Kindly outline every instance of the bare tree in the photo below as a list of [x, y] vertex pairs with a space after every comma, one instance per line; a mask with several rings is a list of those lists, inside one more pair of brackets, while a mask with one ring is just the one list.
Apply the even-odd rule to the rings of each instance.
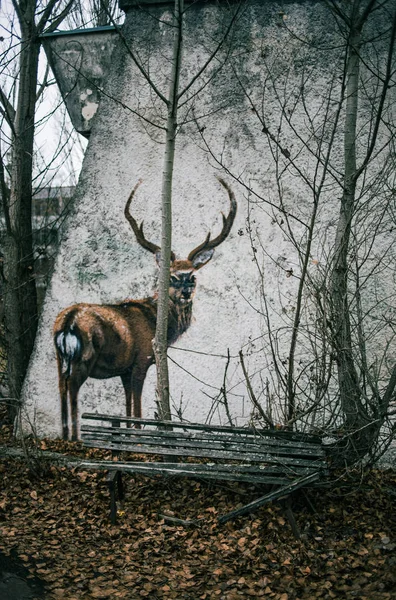
[[[18, 41], [17, 66], [13, 83], [0, 90], [0, 107], [3, 120], [7, 124], [10, 148], [7, 154], [8, 164], [4, 165], [4, 147], [2, 148], [0, 169], [2, 209], [5, 223], [4, 266], [3, 270], [4, 316], [5, 337], [7, 342], [8, 380], [10, 395], [15, 401], [9, 404], [9, 418], [14, 417], [28, 363], [35, 339], [37, 324], [37, 298], [34, 274], [34, 261], [32, 239], [32, 193], [35, 117], [37, 101], [46, 85], [45, 80], [40, 88], [38, 84], [38, 71], [40, 48], [40, 35], [46, 31], [54, 31], [66, 17], [72, 6], [72, 0], [65, 1], [53, 0], [43, 3], [33, 0], [13, 0], [14, 17], [16, 22], [11, 24], [12, 30], [16, 29], [19, 37]], [[4, 176], [7, 168], [10, 185], [9, 189]], [[11, 45], [16, 43], [16, 37], [11, 35]]]
[[[70, 124], [59, 94], [53, 93], [49, 103], [47, 91], [55, 82], [41, 49], [40, 34], [55, 31], [64, 21], [69, 28], [109, 25], [111, 17], [119, 21], [120, 16], [116, 0], [94, 0], [84, 3], [74, 0], [56, 0], [49, 2], [29, 1], [12, 3], [4, 43], [1, 75], [0, 98], [1, 130], [0, 214], [4, 231], [0, 231], [4, 247], [1, 265], [2, 288], [1, 319], [2, 326], [1, 347], [5, 351], [4, 364], [8, 362], [7, 377], [7, 394], [10, 420], [14, 418], [19, 395], [33, 345], [37, 324], [37, 312], [43, 298], [37, 296], [37, 286], [49, 272], [57, 246], [54, 241], [68, 211], [67, 205], [59, 197], [60, 213], [54, 215], [51, 206], [40, 217], [40, 224], [32, 223], [32, 198], [51, 188], [59, 195], [59, 187], [66, 178], [68, 186], [76, 184], [75, 171], [79, 169], [84, 147]], [[36, 140], [44, 127], [52, 128], [52, 140], [56, 139], [49, 153], [47, 147], [43, 153]]]
[[184, 0], [175, 0], [173, 19], [172, 25], [174, 38], [168, 96], [165, 102], [167, 107], [166, 138], [162, 184], [162, 214], [160, 270], [158, 290], [158, 305], [157, 322], [154, 348], [157, 371], [157, 389], [160, 418], [171, 420], [169, 380], [167, 354], [170, 270], [172, 246], [172, 187], [175, 149], [177, 129], [177, 115], [180, 72], [182, 57]]
[[[371, 377], [368, 363], [358, 365], [355, 356], [351, 309], [350, 275], [353, 270], [358, 277], [361, 264], [353, 265], [351, 254], [355, 250], [352, 240], [354, 223], [361, 198], [362, 189], [358, 189], [359, 181], [367, 176], [367, 169], [371, 159], [381, 145], [380, 125], [386, 116], [386, 101], [395, 73], [395, 63], [396, 9], [393, 3], [383, 3], [390, 12], [391, 24], [388, 46], [383, 68], [378, 73], [377, 94], [371, 108], [371, 128], [363, 155], [359, 160], [357, 146], [359, 139], [359, 90], [361, 81], [362, 53], [365, 40], [363, 32], [369, 17], [379, 8], [381, 3], [372, 0], [355, 2], [348, 10], [334, 1], [331, 5], [337, 16], [347, 28], [347, 49], [345, 75], [346, 79], [346, 99], [343, 142], [344, 148], [344, 175], [334, 247], [330, 292], [333, 344], [337, 359], [338, 381], [341, 405], [346, 430], [352, 435], [346, 441], [352, 452], [355, 446], [357, 454], [366, 453], [377, 436], [379, 428], [382, 424], [396, 385], [396, 364], [385, 390], [381, 391]], [[363, 345], [363, 357], [366, 353], [364, 346], [364, 323], [360, 319], [357, 332]], [[396, 133], [393, 126], [385, 143], [388, 147]], [[361, 378], [361, 374], [367, 380], [368, 388]]]

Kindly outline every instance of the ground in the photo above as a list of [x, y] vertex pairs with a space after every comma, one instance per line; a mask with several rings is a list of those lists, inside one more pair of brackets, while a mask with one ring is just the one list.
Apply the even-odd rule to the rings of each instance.
[[[392, 471], [374, 471], [367, 473], [343, 473], [330, 489], [311, 489], [295, 499], [294, 512], [302, 534], [300, 541], [295, 539], [280, 504], [265, 506], [252, 514], [221, 526], [217, 525], [217, 517], [260, 495], [260, 490], [248, 485], [213, 484], [184, 479], [128, 477], [126, 501], [115, 527], [109, 524], [109, 502], [105, 474], [92, 471], [84, 471], [68, 466], [56, 466], [41, 456], [40, 451], [58, 451], [70, 457], [95, 456], [95, 451], [83, 450], [79, 444], [41, 439], [38, 452], [29, 451], [30, 460], [0, 458], [2, 484], [0, 490], [0, 552], [18, 559], [45, 587], [45, 594], [25, 597], [72, 600], [98, 598], [203, 599], [273, 598], [277, 600], [351, 598], [363, 600], [383, 600], [396, 598], [396, 473]], [[183, 519], [199, 519], [199, 527], [187, 527], [167, 522], [162, 515], [171, 515]], [[9, 447], [15, 445], [6, 426], [0, 432], [0, 445]]]

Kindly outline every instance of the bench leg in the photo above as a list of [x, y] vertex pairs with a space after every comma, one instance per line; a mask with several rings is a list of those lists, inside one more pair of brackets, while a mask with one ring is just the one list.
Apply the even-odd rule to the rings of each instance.
[[285, 501], [284, 506], [284, 511], [287, 518], [291, 527], [293, 533], [296, 539], [299, 540], [301, 536], [294, 514], [292, 510], [292, 500], [291, 496], [288, 496]]
[[119, 502], [123, 505], [124, 500], [125, 496], [125, 489], [122, 477], [122, 473], [121, 471], [117, 471], [117, 484], [118, 496]]
[[116, 494], [116, 480], [118, 480], [118, 471], [110, 471], [107, 476], [107, 481], [109, 489], [110, 495], [110, 520], [112, 525], [115, 525], [117, 521], [117, 517]]

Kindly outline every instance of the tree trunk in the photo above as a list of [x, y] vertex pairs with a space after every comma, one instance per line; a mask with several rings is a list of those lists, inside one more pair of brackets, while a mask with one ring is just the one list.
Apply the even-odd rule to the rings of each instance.
[[169, 289], [172, 236], [172, 188], [177, 120], [177, 97], [178, 93], [182, 46], [183, 4], [183, 0], [175, 0], [173, 23], [174, 33], [174, 41], [170, 81], [166, 135], [166, 142], [162, 183], [162, 223], [160, 269], [158, 292], [157, 326], [154, 347], [157, 371], [157, 399], [160, 419], [171, 420], [169, 379], [167, 357], [168, 335]]
[[344, 138], [344, 160], [345, 164], [344, 185], [336, 231], [334, 263], [331, 284], [333, 335], [333, 344], [337, 362], [340, 399], [344, 421], [343, 428], [347, 436], [347, 442], [342, 451], [343, 461], [350, 463], [364, 456], [369, 449], [373, 426], [369, 425], [372, 420], [363, 405], [358, 373], [354, 361], [348, 286], [350, 237], [351, 237], [351, 226], [355, 208], [356, 186], [358, 175], [356, 153], [356, 138], [358, 111], [360, 56], [359, 58], [362, 36], [362, 24], [358, 27], [353, 26], [358, 20], [358, 14], [353, 15], [360, 3], [356, 3], [352, 11], [347, 63], [346, 84], [346, 108]]
[[5, 247], [4, 283], [5, 332], [7, 341], [8, 361], [8, 379], [11, 397], [15, 400], [10, 404], [8, 414], [10, 419], [15, 418], [23, 382], [34, 343], [37, 326], [37, 300], [34, 273], [32, 238], [32, 182], [34, 135], [34, 123], [39, 50], [40, 46], [35, 30], [33, 18], [20, 25], [22, 35], [20, 55], [20, 67], [18, 97], [14, 123], [12, 156], [11, 161], [11, 188], [6, 208], [8, 214]]

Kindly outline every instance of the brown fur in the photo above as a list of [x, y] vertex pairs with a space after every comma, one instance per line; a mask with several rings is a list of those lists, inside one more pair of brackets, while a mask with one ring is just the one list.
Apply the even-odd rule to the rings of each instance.
[[[69, 393], [72, 428], [72, 439], [77, 439], [77, 397], [79, 389], [88, 378], [103, 379], [120, 376], [124, 387], [126, 398], [126, 416], [132, 416], [132, 396], [133, 398], [133, 415], [141, 418], [141, 395], [144, 382], [148, 369], [154, 362], [154, 355], [152, 341], [155, 335], [157, 312], [157, 302], [155, 298], [147, 298], [142, 300], [127, 301], [117, 305], [77, 304], [62, 311], [58, 316], [54, 325], [54, 337], [57, 355], [63, 431], [63, 438], [68, 439], [67, 397]], [[176, 303], [171, 299], [169, 305], [168, 330], [168, 344], [173, 344], [190, 325], [192, 312], [192, 297], [190, 302], [183, 304]], [[71, 333], [79, 342], [82, 351], [69, 361], [65, 368], [65, 358], [56, 342], [57, 338], [60, 333], [66, 335]]]

